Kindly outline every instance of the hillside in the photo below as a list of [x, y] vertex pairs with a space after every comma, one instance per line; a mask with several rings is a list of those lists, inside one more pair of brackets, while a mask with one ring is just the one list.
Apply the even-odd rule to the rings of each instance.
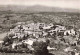
[[[1, 41], [10, 30], [11, 29], [14, 31], [14, 30], [18, 30], [19, 31], [18, 33], [17, 31], [18, 35], [20, 31], [20, 34], [20, 35], [24, 36], [24, 34], [23, 33], [21, 35], [21, 32], [23, 32], [23, 30], [25, 30], [24, 28], [22, 31], [22, 29], [19, 30], [18, 28], [16, 29], [13, 28], [16, 27], [19, 22], [23, 22], [24, 23], [25, 21], [26, 25], [32, 23], [36, 24], [36, 23], [40, 22], [39, 23], [51, 24], [50, 23], [54, 24], [54, 26], [58, 24], [61, 26], [67, 27], [65, 28], [68, 30], [70, 29], [68, 28], [73, 28], [73, 26], [75, 31], [76, 29], [79, 30], [80, 28], [80, 10], [72, 9], [68, 9], [64, 8], [66, 9], [55, 7], [48, 7], [39, 5], [33, 6], [22, 6], [14, 5], [10, 5], [6, 6], [0, 6], [0, 35], [1, 35], [0, 39]], [[60, 43], [58, 40], [56, 40], [54, 41], [52, 37], [50, 40], [53, 41], [51, 43], [53, 46], [53, 42], [58, 43], [59, 45], [56, 45], [53, 47], [60, 48], [62, 49], [62, 52], [61, 50], [57, 51], [53, 51], [53, 53], [55, 53], [57, 55], [66, 55], [68, 54], [64, 52], [63, 53], [63, 48], [65, 48], [68, 46], [63, 46], [66, 44], [60, 45]], [[66, 37], [77, 37], [77, 35], [72, 36], [72, 35]], [[71, 39], [70, 42], [72, 42], [73, 38], [69, 38], [66, 40]], [[62, 40], [64, 41], [65, 42], [62, 37], [63, 36], [60, 37], [62, 38], [61, 42], [62, 43], [63, 43]], [[3, 49], [5, 52], [9, 52], [7, 50]], [[20, 49], [16, 50], [20, 52], [19, 50], [21, 49], [20, 47]], [[11, 43], [13, 40], [10, 39]], [[30, 26], [34, 29], [32, 25]], [[17, 55], [18, 53], [17, 54], [13, 54], [13, 55]], [[9, 47], [8, 45], [8, 48], [10, 51]], [[13, 49], [12, 53], [14, 51], [15, 52]], [[14, 36], [13, 34], [12, 38]], [[28, 25], [27, 27], [29, 28]], [[78, 46], [77, 49], [79, 48]], [[21, 55], [23, 54], [18, 54]], [[34, 27], [36, 27], [35, 25]], [[15, 32], [13, 32], [15, 33], [17, 32]], [[62, 35], [62, 33], [60, 34]], [[53, 37], [53, 35], [51, 36]], [[55, 34], [54, 36], [56, 36]], [[19, 37], [21, 36], [19, 36], [17, 36]], [[17, 39], [16, 37], [15, 39]], [[19, 40], [21, 40], [20, 38]], [[23, 51], [22, 49], [21, 51]], [[2, 55], [4, 55], [3, 53]], [[65, 36], [64, 37], [65, 39]]]
[[37, 5], [35, 6], [24, 6], [12, 5], [2, 6], [4, 5], [0, 6], [0, 32], [4, 31], [2, 32], [9, 31], [9, 29], [15, 27], [15, 24], [18, 22], [28, 22], [26, 21], [31, 22], [36, 22], [34, 23], [38, 22], [47, 23], [59, 24], [67, 26], [72, 26], [79, 29], [80, 27], [80, 13], [79, 12], [80, 10], [72, 9], [65, 9], [67, 8], [64, 9], [56, 7], [49, 7]]

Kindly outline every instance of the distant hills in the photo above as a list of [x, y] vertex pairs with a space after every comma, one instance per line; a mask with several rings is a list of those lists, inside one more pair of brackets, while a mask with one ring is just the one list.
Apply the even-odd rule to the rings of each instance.
[[40, 5], [28, 6], [24, 6], [20, 5], [22, 6], [18, 5], [0, 5], [0, 11], [6, 11], [10, 10], [16, 12], [79, 12], [80, 14], [80, 10], [76, 9], [63, 8], [55, 7], [49, 7]]

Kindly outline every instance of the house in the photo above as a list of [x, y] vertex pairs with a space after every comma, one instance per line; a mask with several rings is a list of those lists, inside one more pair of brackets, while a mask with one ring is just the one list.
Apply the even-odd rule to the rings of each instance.
[[4, 42], [5, 41], [0, 41], [0, 47], [2, 47]]
[[66, 30], [64, 33], [64, 35], [75, 35], [76, 33], [74, 29], [69, 29], [71, 30]]
[[63, 48], [64, 52], [74, 51], [73, 50], [71, 47], [68, 47], [64, 49]]

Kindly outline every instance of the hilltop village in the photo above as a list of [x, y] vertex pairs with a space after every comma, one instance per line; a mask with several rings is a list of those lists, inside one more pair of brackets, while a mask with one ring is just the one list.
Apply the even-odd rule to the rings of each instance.
[[3, 41], [0, 41], [0, 51], [3, 52], [10, 52], [8, 51], [15, 52], [30, 52], [35, 49], [32, 48], [32, 45], [35, 40], [36, 42], [36, 40], [42, 38], [40, 39], [46, 38], [44, 39], [49, 39], [50, 41], [49, 46], [47, 48], [48, 50], [53, 51], [57, 51], [62, 50], [60, 51], [68, 52], [73, 51], [73, 52], [77, 51], [79, 54], [80, 50], [79, 48], [80, 46], [80, 30], [78, 29], [79, 30], [74, 30], [76, 29], [72, 27], [70, 28], [66, 28], [65, 26], [56, 24], [57, 25], [55, 25], [51, 23], [48, 24], [44, 23], [30, 23], [26, 24], [25, 22], [20, 22], [16, 23], [17, 25], [14, 29], [10, 29], [10, 30], [7, 34], [5, 38], [4, 37]]

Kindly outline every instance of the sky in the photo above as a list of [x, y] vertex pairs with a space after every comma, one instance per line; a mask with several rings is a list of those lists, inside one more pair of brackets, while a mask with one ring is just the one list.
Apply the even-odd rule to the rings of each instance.
[[55, 7], [67, 8], [71, 8], [80, 9], [80, 0], [0, 0], [0, 5], [24, 5], [28, 6], [37, 5], [42, 5], [46, 6]]

